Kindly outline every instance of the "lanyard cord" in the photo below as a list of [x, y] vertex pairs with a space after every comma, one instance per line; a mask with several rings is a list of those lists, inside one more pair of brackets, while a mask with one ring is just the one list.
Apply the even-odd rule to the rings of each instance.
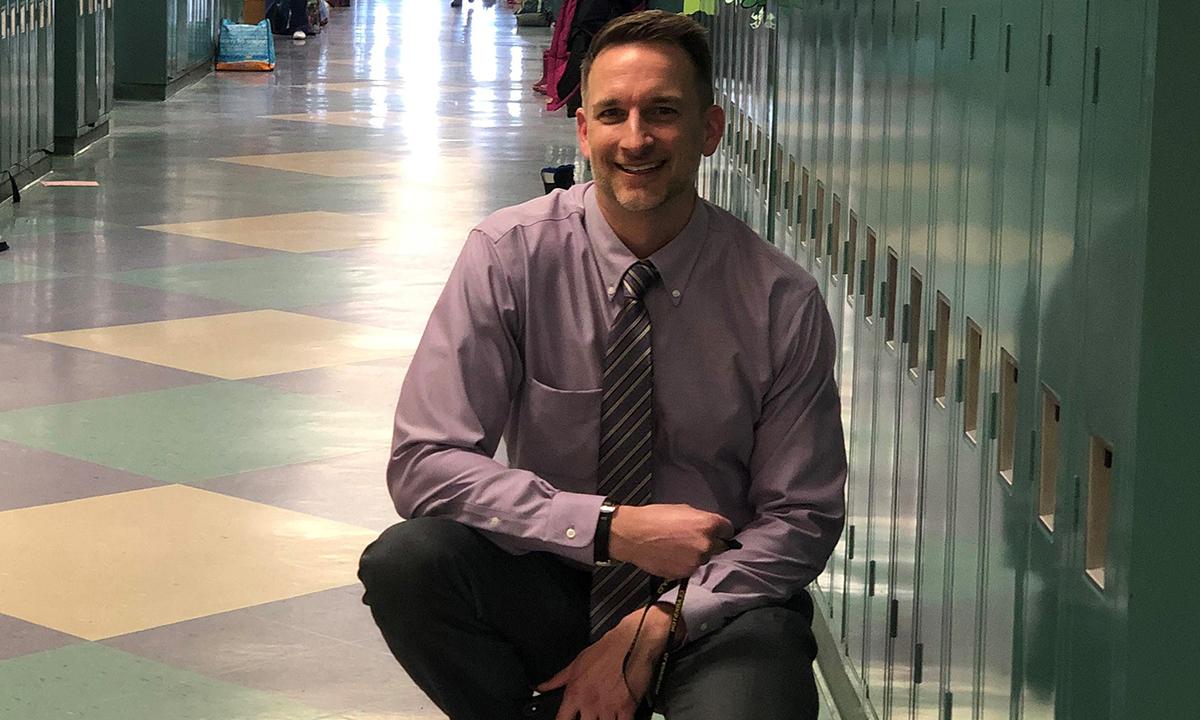
[[[648, 690], [647, 700], [652, 709], [660, 693], [667, 672], [671, 649], [671, 642], [677, 630], [687, 589], [689, 579], [685, 578], [678, 583], [678, 592], [671, 616], [667, 645], [655, 671], [651, 686]], [[634, 636], [622, 662], [622, 677], [631, 696], [636, 697], [627, 677], [627, 669], [649, 610], [665, 592], [675, 584], [665, 579], [660, 585], [654, 597], [647, 601]]]

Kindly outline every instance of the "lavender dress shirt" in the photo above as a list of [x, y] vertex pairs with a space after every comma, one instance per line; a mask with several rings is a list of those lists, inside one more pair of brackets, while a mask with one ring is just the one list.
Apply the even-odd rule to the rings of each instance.
[[[509, 552], [547, 551], [590, 566], [601, 497], [596, 495], [602, 376], [608, 329], [623, 301], [619, 278], [636, 259], [604, 220], [590, 182], [494, 213], [472, 230], [429, 321], [399, 396], [387, 483], [401, 517], [443, 516], [476, 528]], [[728, 517], [743, 547], [717, 555], [693, 575], [683, 611], [690, 643], [741, 612], [789, 598], [820, 574], [843, 528], [846, 463], [838, 393], [833, 374], [836, 339], [815, 279], [730, 214], [700, 199], [685, 230], [649, 258], [662, 276], [644, 298], [651, 318], [655, 390], [654, 503], [683, 503]], [[502, 434], [508, 450], [508, 467], [493, 459]]]

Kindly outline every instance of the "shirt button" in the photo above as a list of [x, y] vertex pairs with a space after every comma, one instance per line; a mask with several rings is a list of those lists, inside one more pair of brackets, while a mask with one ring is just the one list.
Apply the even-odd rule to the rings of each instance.
[[611, 297], [611, 295], [615, 294], [615, 287], [613, 286], [609, 286], [607, 290], [608, 290], [608, 293]]
[[676, 298], [680, 297], [680, 291], [676, 289], [672, 291], [672, 296]]
[[708, 627], [708, 623], [702, 623], [700, 626], [700, 630], [703, 631], [707, 631]]
[[490, 526], [495, 527], [499, 525], [501, 520], [497, 517], [492, 517], [489, 522]]
[[576, 532], [574, 528], [568, 528], [566, 531], [566, 535], [568, 539], [574, 539], [576, 536]]

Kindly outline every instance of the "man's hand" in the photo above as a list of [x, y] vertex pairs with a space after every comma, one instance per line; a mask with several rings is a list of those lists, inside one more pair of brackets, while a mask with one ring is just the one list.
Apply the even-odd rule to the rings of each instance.
[[650, 609], [628, 666], [627, 680], [622, 677], [622, 663], [633, 639], [643, 611], [639, 609], [622, 619], [620, 623], [596, 642], [581, 652], [572, 663], [536, 689], [540, 692], [546, 692], [565, 686], [566, 690], [556, 720], [632, 720], [637, 707], [649, 688], [655, 666], [666, 648], [671, 612], [660, 603]]
[[641, 506], [620, 506], [611, 520], [609, 553], [611, 558], [623, 562], [631, 562], [651, 575], [668, 579], [688, 578], [714, 555], [727, 549], [726, 540], [733, 537], [734, 529], [726, 518], [685, 505], [652, 504]]

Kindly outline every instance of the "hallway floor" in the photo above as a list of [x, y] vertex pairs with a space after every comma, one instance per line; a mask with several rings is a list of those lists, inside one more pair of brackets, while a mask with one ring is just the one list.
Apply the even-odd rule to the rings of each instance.
[[0, 206], [0, 237], [11, 245], [0, 265], [0, 720], [417, 719], [443, 717], [392, 660], [360, 599], [355, 567], [362, 547], [396, 519], [383, 480], [395, 398], [427, 316], [469, 228], [490, 211], [540, 195], [539, 167], [575, 161], [574, 122], [544, 112], [543, 98], [528, 89], [539, 77], [548, 28], [518, 28], [505, 4], [467, 3], [461, 10], [418, 0], [359, 0], [352, 9], [336, 9], [326, 31], [301, 43], [277, 37], [278, 67], [273, 74], [214, 73], [164, 103], [119, 103], [109, 136], [75, 158], [57, 161], [49, 180], [96, 180], [98, 187], [30, 187], [19, 205]]

